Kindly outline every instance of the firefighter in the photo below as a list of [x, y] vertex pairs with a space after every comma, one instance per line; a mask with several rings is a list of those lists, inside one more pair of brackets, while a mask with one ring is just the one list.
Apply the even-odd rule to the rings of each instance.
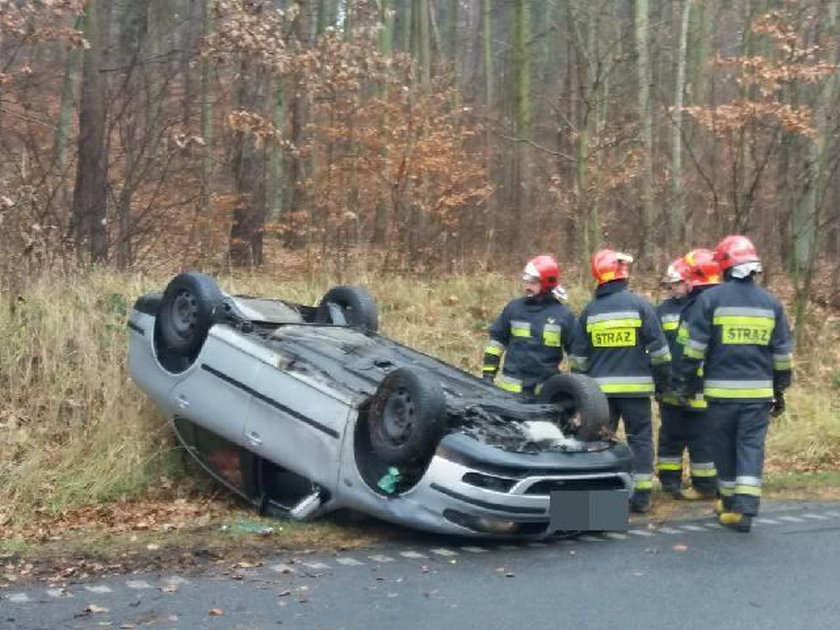
[[[489, 342], [484, 351], [483, 378], [494, 382], [498, 387], [530, 398], [537, 394], [539, 386], [551, 376], [557, 373], [565, 351], [568, 352], [575, 340], [577, 323], [571, 310], [564, 304], [566, 295], [559, 283], [560, 267], [551, 255], [539, 255], [527, 262], [522, 275], [525, 295], [509, 302], [489, 329]], [[504, 356], [504, 360], [500, 374], [499, 368]]]
[[702, 362], [704, 371], [703, 391], [708, 402], [707, 416], [712, 423], [712, 446], [719, 479], [718, 488], [721, 498], [716, 509], [720, 524], [741, 532], [748, 532], [759, 509], [766, 434], [770, 416], [782, 413], [785, 407], [784, 392], [791, 382], [792, 355], [789, 329], [783, 309], [778, 300], [755, 283], [755, 277], [763, 269], [753, 243], [746, 236], [734, 235], [725, 237], [717, 246], [714, 255], [724, 273], [724, 283], [701, 294], [684, 320], [686, 332], [683, 354], [674, 369], [674, 394], [683, 402], [688, 401], [699, 385], [694, 375]]
[[573, 371], [583, 372], [594, 378], [608, 398], [612, 429], [617, 429], [619, 420], [623, 419], [626, 436], [633, 455], [634, 490], [630, 500], [630, 511], [641, 513], [650, 510], [654, 453], [652, 441], [651, 394], [661, 396], [667, 391], [670, 363], [670, 353], [667, 341], [653, 307], [647, 300], [628, 290], [629, 267], [633, 260], [631, 256], [607, 249], [595, 253], [591, 259], [591, 272], [597, 282], [594, 299], [581, 312], [579, 342], [570, 358]]
[[[670, 494], [673, 498], [694, 500], [715, 498], [717, 490], [717, 477], [710, 443], [708, 421], [706, 415], [707, 404], [700, 390], [686, 402], [685, 406], [680, 405], [680, 401], [670, 394], [664, 396], [660, 406], [661, 423], [658, 444], [657, 472], [664, 492]], [[688, 291], [678, 302], [681, 310], [675, 323], [672, 313], [674, 307], [670, 305], [671, 300], [664, 301], [658, 310], [668, 337], [673, 363], [677, 362], [682, 353], [687, 334], [686, 327], [678, 323], [689, 314], [699, 295], [707, 289], [720, 283], [722, 270], [709, 249], [695, 249], [688, 253], [676, 268], [681, 271], [685, 280], [683, 288]], [[682, 484], [682, 471], [683, 452], [688, 449], [691, 487], [683, 491]], [[702, 365], [695, 378], [702, 381]]]

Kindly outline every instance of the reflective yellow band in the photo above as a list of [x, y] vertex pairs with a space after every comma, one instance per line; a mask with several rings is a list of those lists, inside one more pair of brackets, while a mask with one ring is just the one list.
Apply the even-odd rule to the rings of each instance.
[[761, 496], [761, 488], [759, 487], [747, 485], [736, 485], [734, 489], [734, 494], [738, 494], [759, 497]]
[[681, 464], [677, 463], [657, 463], [657, 469], [661, 471], [680, 471], [682, 468]]
[[667, 321], [662, 323], [662, 327], [664, 331], [671, 331], [679, 329], [679, 321]]
[[715, 316], [713, 319], [713, 324], [718, 325], [731, 325], [742, 326], [769, 327], [772, 329], [775, 325], [775, 319], [770, 317], [737, 316], [733, 315], [727, 316]]
[[512, 336], [517, 337], [530, 337], [530, 328], [520, 327], [512, 327], [511, 332]]
[[734, 495], [735, 491], [734, 487], [726, 487], [719, 484], [718, 491], [722, 496], [730, 497]]
[[609, 319], [592, 323], [588, 323], [586, 328], [587, 332], [617, 328], [636, 328], [641, 327], [642, 323], [641, 318], [621, 318], [619, 319]]
[[715, 468], [691, 468], [690, 472], [691, 476], [696, 477], [714, 477], [718, 474]]
[[792, 361], [774, 361], [774, 370], [779, 371], [788, 371], [792, 369]]
[[548, 347], [559, 347], [561, 344], [561, 335], [560, 331], [550, 330], [544, 330], [543, 335], [543, 344]]
[[495, 345], [489, 345], [485, 347], [484, 353], [496, 356], [502, 356], [504, 350]]
[[653, 384], [614, 383], [616, 384], [598, 384], [603, 393], [651, 393], [655, 390]]
[[496, 373], [498, 369], [498, 366], [488, 365], [484, 365], [482, 369], [483, 372], [490, 373]]
[[703, 359], [705, 355], [705, 351], [703, 350], [697, 349], [691, 346], [686, 345], [684, 349], [684, 356], [688, 358], [695, 359]]
[[772, 387], [768, 388], [742, 389], [726, 389], [709, 387], [704, 390], [704, 396], [711, 398], [733, 399], [744, 398], [773, 398], [773, 392]]

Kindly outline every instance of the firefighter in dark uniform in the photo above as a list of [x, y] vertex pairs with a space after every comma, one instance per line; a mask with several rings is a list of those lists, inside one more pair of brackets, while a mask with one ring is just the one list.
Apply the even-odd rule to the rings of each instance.
[[623, 419], [628, 442], [633, 454], [634, 491], [629, 502], [632, 512], [646, 512], [650, 509], [654, 455], [652, 439], [651, 394], [663, 395], [668, 388], [670, 353], [667, 341], [653, 307], [647, 300], [628, 290], [629, 265], [633, 260], [631, 256], [610, 250], [601, 250], [591, 257], [591, 271], [598, 284], [594, 298], [581, 313], [579, 343], [569, 358], [574, 371], [583, 372], [594, 378], [608, 398], [613, 431], [617, 428], [619, 420]]
[[792, 353], [789, 329], [782, 306], [776, 298], [755, 284], [754, 278], [762, 269], [753, 243], [743, 235], [727, 236], [716, 246], [715, 257], [724, 273], [724, 284], [703, 292], [684, 321], [687, 333], [682, 356], [674, 369], [674, 394], [683, 401], [690, 399], [698, 382], [693, 377], [702, 362], [704, 371], [703, 391], [709, 403], [708, 415], [712, 425], [712, 446], [718, 474], [720, 499], [717, 509], [720, 524], [747, 533], [759, 508], [766, 435], [770, 415], [779, 415], [785, 408], [784, 392], [791, 382]]
[[[564, 304], [565, 292], [559, 284], [560, 268], [555, 259], [548, 255], [540, 255], [529, 261], [525, 267], [522, 277], [525, 287], [525, 295], [508, 303], [489, 329], [490, 340], [484, 351], [483, 378], [493, 381], [500, 388], [532, 398], [542, 383], [558, 372], [564, 351], [568, 352], [575, 340], [577, 322], [571, 310]], [[504, 361], [499, 374], [502, 357]]]
[[[694, 388], [697, 392], [682, 406], [681, 401], [669, 394], [664, 395], [660, 405], [661, 423], [658, 444], [657, 472], [664, 492], [677, 499], [715, 499], [718, 482], [710, 440], [709, 422], [706, 415], [707, 405], [702, 393], [702, 385]], [[667, 300], [657, 309], [670, 345], [673, 365], [681, 358], [687, 334], [685, 326], [680, 327], [680, 320], [689, 314], [699, 295], [707, 289], [720, 283], [721, 271], [712, 251], [705, 249], [696, 249], [686, 254], [681, 264], [671, 265], [685, 277], [684, 287], [689, 292], [677, 301], [681, 310], [674, 322], [672, 300]], [[682, 485], [682, 471], [683, 453], [688, 449], [691, 487], [683, 490]], [[702, 384], [702, 366], [695, 378]]]

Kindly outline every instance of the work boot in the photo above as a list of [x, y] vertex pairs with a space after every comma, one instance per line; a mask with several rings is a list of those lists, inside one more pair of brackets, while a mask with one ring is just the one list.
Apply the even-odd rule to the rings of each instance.
[[736, 512], [722, 512], [719, 516], [718, 520], [721, 525], [742, 533], [746, 533], [750, 531], [752, 522], [752, 516], [747, 515]]
[[693, 501], [710, 500], [714, 499], [716, 495], [716, 491], [707, 491], [699, 490], [691, 486], [682, 492], [682, 497], [686, 500]]
[[645, 513], [649, 511], [651, 507], [651, 494], [650, 490], [636, 490], [632, 495], [629, 502], [629, 508], [632, 513]]

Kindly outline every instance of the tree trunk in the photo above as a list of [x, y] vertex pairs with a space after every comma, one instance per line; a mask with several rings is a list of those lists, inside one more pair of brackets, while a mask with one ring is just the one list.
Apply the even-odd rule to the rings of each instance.
[[637, 52], [638, 114], [640, 129], [639, 135], [642, 148], [641, 199], [641, 235], [640, 242], [643, 248], [640, 253], [644, 266], [650, 267], [657, 256], [654, 231], [653, 162], [652, 111], [650, 97], [651, 67], [650, 69], [649, 46], [650, 32], [648, 14], [648, 0], [635, 0], [635, 39]]
[[[803, 192], [793, 214], [793, 251], [795, 294], [794, 314], [796, 341], [801, 340], [805, 328], [804, 324], [818, 253], [818, 229], [824, 198], [826, 194], [830, 164], [830, 152], [827, 140], [832, 134], [832, 112], [836, 110], [838, 91], [838, 78], [835, 71], [827, 77], [815, 108], [815, 136], [809, 147], [806, 178]], [[836, 38], [840, 0], [830, 0], [825, 9], [825, 19], [822, 23], [824, 47], [828, 52], [825, 62], [835, 68], [838, 62], [838, 46]]]
[[684, 0], [680, 17], [679, 42], [677, 53], [677, 66], [674, 99], [674, 109], [672, 127], [672, 201], [669, 216], [669, 236], [668, 241], [669, 247], [673, 250], [675, 246], [684, 242], [686, 221], [685, 196], [682, 178], [682, 136], [683, 132], [682, 113], [685, 85], [687, 40], [691, 9], [693, 0]]
[[[234, 209], [229, 251], [231, 264], [235, 267], [260, 266], [263, 262], [263, 237], [266, 212], [265, 195], [265, 152], [257, 148], [253, 136], [242, 132], [236, 132], [234, 142], [233, 175], [237, 196], [237, 203]], [[263, 99], [261, 92], [265, 80], [263, 71], [253, 69], [250, 61], [243, 57], [239, 70], [239, 83], [237, 104], [240, 109], [256, 111]]]
[[85, 7], [85, 22], [84, 31], [89, 47], [83, 54], [82, 69], [82, 85], [79, 114], [78, 161], [72, 208], [72, 229], [77, 250], [81, 260], [96, 264], [106, 262], [108, 254], [106, 220], [107, 157], [104, 144], [107, 111], [106, 102], [106, 85], [104, 76], [101, 72], [104, 25], [100, 19], [99, 0], [90, 0]]

